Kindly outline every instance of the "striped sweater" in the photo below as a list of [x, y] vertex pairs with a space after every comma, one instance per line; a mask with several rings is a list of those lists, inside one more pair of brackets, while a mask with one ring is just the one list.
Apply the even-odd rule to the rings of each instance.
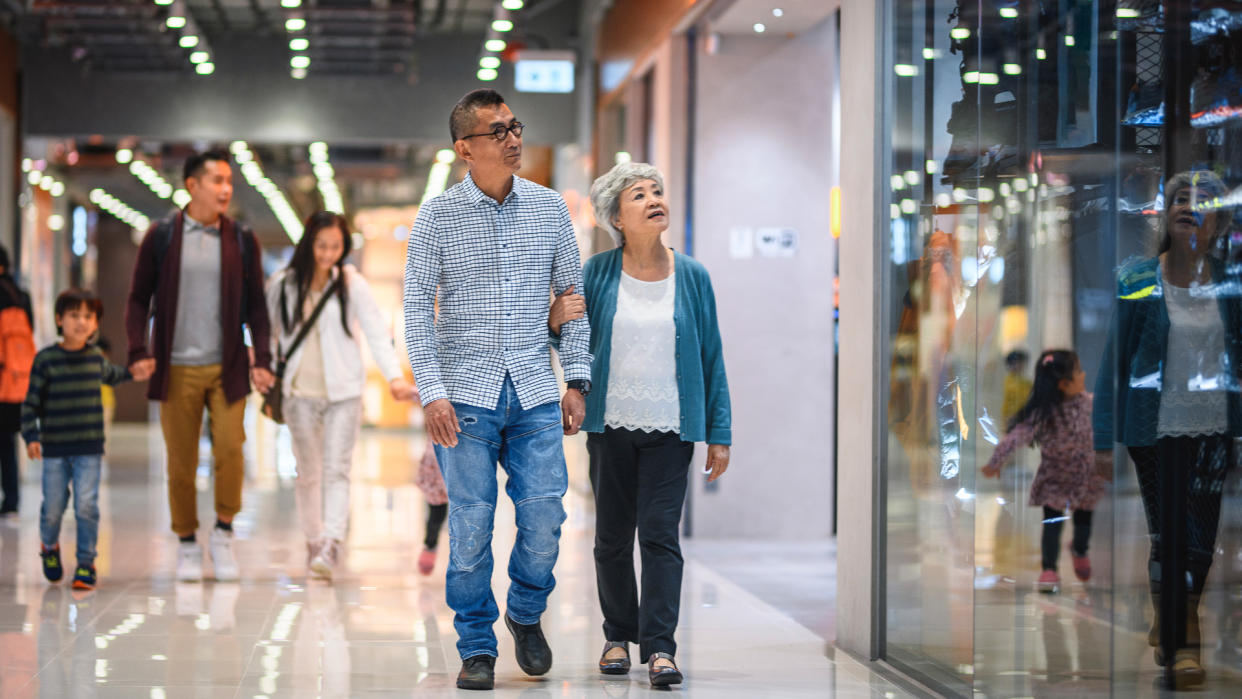
[[128, 370], [110, 363], [96, 346], [88, 345], [79, 351], [69, 351], [58, 345], [52, 345], [40, 351], [35, 357], [26, 398], [22, 406], [21, 421], [22, 435], [27, 444], [40, 442], [44, 457], [104, 454], [104, 433], [101, 384], [116, 385], [132, 378]]

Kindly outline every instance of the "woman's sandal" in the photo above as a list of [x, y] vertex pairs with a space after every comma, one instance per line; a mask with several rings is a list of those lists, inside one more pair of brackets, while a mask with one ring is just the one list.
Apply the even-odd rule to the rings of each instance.
[[[672, 654], [664, 652], [656, 652], [651, 655], [648, 660], [649, 681], [653, 687], [662, 687], [682, 683], [683, 675], [677, 667]], [[667, 666], [657, 668], [654, 663], [658, 659], [667, 660], [671, 667]]]
[[[631, 662], [628, 651], [628, 642], [616, 642], [606, 641], [599, 663], [599, 669], [601, 673], [609, 675], [621, 675], [628, 674], [631, 668]], [[607, 653], [618, 648], [625, 650], [625, 656], [622, 658], [609, 658]]]

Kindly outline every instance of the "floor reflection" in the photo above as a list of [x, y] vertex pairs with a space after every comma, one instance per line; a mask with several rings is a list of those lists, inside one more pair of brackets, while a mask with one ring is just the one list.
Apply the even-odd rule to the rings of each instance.
[[[71, 593], [64, 584], [49, 586], [40, 575], [37, 538], [38, 471], [26, 469], [21, 520], [0, 525], [0, 697], [326, 697], [450, 695], [458, 666], [450, 613], [443, 601], [444, 557], [430, 577], [419, 576], [414, 565], [421, 546], [425, 504], [413, 484], [413, 472], [422, 449], [421, 434], [366, 430], [359, 445], [353, 477], [351, 525], [343, 554], [343, 569], [333, 585], [308, 581], [286, 455], [287, 441], [267, 423], [251, 421], [244, 509], [235, 521], [242, 578], [237, 583], [178, 583], [173, 580], [175, 541], [169, 532], [159, 435], [121, 425], [113, 435], [101, 498], [100, 585], [94, 593]], [[679, 692], [704, 697], [909, 696], [849, 657], [827, 655], [824, 640], [689, 555], [686, 568], [679, 659], [689, 679]], [[558, 586], [543, 622], [556, 655], [553, 670], [545, 679], [526, 678], [515, 666], [511, 641], [501, 630], [497, 696], [636, 697], [651, 693], [641, 666], [624, 678], [603, 680], [594, 668], [602, 641], [591, 554], [593, 517], [583, 483], [575, 483], [566, 501], [568, 513], [557, 570]], [[497, 514], [496, 585], [505, 585], [506, 550], [512, 544], [512, 507], [502, 498]], [[200, 520], [209, 521], [210, 496], [200, 491]], [[583, 458], [579, 444], [567, 444], [572, 462]], [[75, 525], [67, 518], [62, 537], [71, 542]]]

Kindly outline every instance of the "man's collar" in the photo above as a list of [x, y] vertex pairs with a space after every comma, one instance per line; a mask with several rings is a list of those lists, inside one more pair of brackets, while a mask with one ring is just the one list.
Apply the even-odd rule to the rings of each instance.
[[208, 225], [190, 216], [187, 210], [183, 210], [186, 228], [193, 228], [216, 234], [219, 234], [223, 220], [223, 216], [219, 217], [214, 225]]
[[[467, 194], [472, 204], [477, 205], [485, 200], [495, 202], [495, 200], [481, 190], [477, 185], [473, 179], [472, 175], [469, 171], [463, 181], [466, 187]], [[515, 198], [519, 198], [524, 188], [524, 180], [514, 174], [512, 177], [513, 184], [511, 188], [509, 196]]]

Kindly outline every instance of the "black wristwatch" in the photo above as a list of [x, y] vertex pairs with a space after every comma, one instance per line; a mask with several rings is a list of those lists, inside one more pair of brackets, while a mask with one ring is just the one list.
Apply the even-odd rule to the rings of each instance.
[[584, 379], [574, 379], [566, 382], [566, 388], [578, 390], [584, 397], [590, 394], [591, 388], [591, 381]]

